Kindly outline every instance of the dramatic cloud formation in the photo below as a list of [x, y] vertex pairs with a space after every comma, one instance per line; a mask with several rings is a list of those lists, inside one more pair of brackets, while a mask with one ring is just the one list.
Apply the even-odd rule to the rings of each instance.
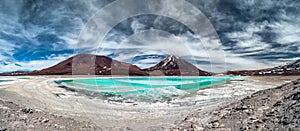
[[[205, 14], [214, 26], [221, 40], [223, 48], [225, 52], [227, 65], [227, 69], [255, 69], [275, 66], [298, 59], [300, 55], [300, 1], [294, 0], [280, 0], [275, 2], [271, 0], [246, 0], [242, 1], [236, 0], [187, 0]], [[47, 67], [55, 64], [73, 55], [74, 48], [78, 47], [77, 39], [86, 22], [100, 9], [114, 0], [92, 0], [88, 1], [82, 0], [72, 1], [64, 0], [60, 1], [56, 0], [49, 1], [37, 0], [6, 0], [1, 2], [0, 7], [0, 72], [19, 70], [35, 70]], [[177, 55], [195, 64], [200, 68], [210, 71], [210, 64], [216, 64], [221, 68], [225, 68], [223, 63], [217, 63], [210, 61], [206, 49], [211, 47], [204, 47], [202, 43], [208, 40], [198, 38], [194, 33], [183, 24], [173, 19], [162, 16], [152, 15], [150, 14], [137, 16], [126, 19], [118, 24], [106, 35], [104, 43], [101, 47], [90, 51], [89, 53], [103, 54], [116, 59], [136, 64], [144, 68], [151, 66], [165, 57], [170, 54]]]

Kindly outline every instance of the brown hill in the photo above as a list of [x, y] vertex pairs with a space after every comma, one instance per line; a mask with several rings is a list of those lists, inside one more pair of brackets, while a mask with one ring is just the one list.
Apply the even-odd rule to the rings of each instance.
[[231, 75], [241, 75], [245, 76], [262, 75], [300, 75], [300, 59], [296, 61], [285, 65], [272, 68], [256, 70], [248, 70], [230, 71], [229, 71], [224, 74]]
[[30, 75], [140, 75], [144, 76], [148, 75], [148, 74], [144, 72], [138, 67], [134, 65], [128, 63], [117, 61], [105, 56], [94, 55], [88, 54], [79, 54], [57, 64], [51, 67], [37, 71], [31, 72]]

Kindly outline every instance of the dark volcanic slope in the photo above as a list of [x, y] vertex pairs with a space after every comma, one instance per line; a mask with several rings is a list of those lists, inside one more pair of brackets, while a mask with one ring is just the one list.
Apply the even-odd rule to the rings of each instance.
[[211, 73], [203, 71], [199, 69], [195, 66], [190, 63], [186, 62], [186, 61], [181, 59], [178, 57], [172, 55], [170, 56], [169, 56], [154, 66], [143, 70], [149, 72], [150, 75], [161, 75], [172, 76], [176, 75], [189, 76], [199, 76], [197, 75], [203, 76], [207, 76], [212, 75]]
[[32, 72], [29, 74], [34, 75], [86, 75], [137, 75], [144, 75], [142, 76], [148, 75], [148, 74], [144, 72], [138, 67], [134, 65], [128, 63], [117, 61], [105, 56], [92, 55], [88, 54], [79, 54], [57, 64], [53, 66], [39, 71]]
[[[194, 113], [188, 116], [176, 129], [184, 130], [182, 129], [192, 130], [196, 128], [198, 129], [211, 130], [234, 130], [232, 131], [241, 130], [271, 130], [286, 131], [284, 130], [299, 131], [300, 129], [300, 79], [292, 82], [278, 87], [257, 92], [252, 95], [241, 100], [225, 106], [221, 107], [213, 112], [199, 113]], [[212, 116], [207, 120], [207, 116]]]
[[300, 75], [300, 59], [292, 63], [281, 66], [276, 67], [267, 69], [255, 70], [247, 70], [233, 71], [229, 71], [225, 74], [230, 75], [262, 75]]

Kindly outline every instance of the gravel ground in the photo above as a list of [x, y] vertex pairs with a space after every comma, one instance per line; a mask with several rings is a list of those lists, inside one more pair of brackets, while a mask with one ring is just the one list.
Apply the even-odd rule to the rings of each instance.
[[292, 131], [300, 131], [300, 79], [299, 79], [275, 88], [259, 91], [241, 100], [228, 104], [223, 105], [219, 107], [214, 111], [210, 110], [207, 111], [201, 110], [196, 111], [187, 116], [177, 127], [173, 128], [173, 130], [222, 130], [234, 130], [232, 131], [240, 130], [274, 130], [283, 131], [287, 130]]
[[21, 107], [16, 104], [15, 103], [6, 101], [0, 100], [0, 131], [11, 130], [52, 130], [50, 131], [59, 130], [100, 130], [98, 127], [93, 124], [89, 122], [80, 122], [73, 119], [49, 113], [36, 109], [32, 109], [28, 107]]
[[[46, 77], [33, 77], [30, 79], [19, 80], [13, 83], [0, 85], [0, 131], [5, 130], [106, 130], [203, 130], [295, 130], [299, 129], [299, 80], [274, 88], [274, 85], [280, 85], [280, 83], [289, 82], [299, 76], [291, 77], [253, 77], [242, 80], [234, 80], [230, 82], [213, 87], [201, 90], [189, 97], [180, 98], [170, 103], [142, 104], [134, 105], [119, 103], [110, 103], [102, 102], [102, 100], [85, 97], [58, 87], [53, 80], [61, 76], [57, 76], [52, 79]], [[189, 108], [190, 103], [193, 108]], [[246, 98], [250, 94], [254, 94]], [[176, 104], [180, 106], [172, 106]]]

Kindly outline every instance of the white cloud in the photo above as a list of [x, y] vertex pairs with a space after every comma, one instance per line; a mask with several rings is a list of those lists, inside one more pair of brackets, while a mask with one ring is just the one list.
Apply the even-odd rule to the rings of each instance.
[[254, 59], [248, 58], [244, 58], [239, 56], [235, 54], [227, 54], [226, 57], [227, 69], [230, 70], [242, 70], [257, 69], [261, 69], [266, 68], [273, 67], [278, 64], [277, 62], [273, 62], [263, 63]]
[[[274, 32], [276, 32], [278, 35], [278, 37], [274, 39], [279, 43], [285, 44], [288, 48], [289, 44], [294, 43], [296, 44], [296, 46], [300, 47], [300, 30], [297, 29], [300, 29], [300, 25], [297, 23], [280, 22], [280, 23], [271, 24], [270, 26], [273, 28]], [[300, 20], [298, 21], [299, 23], [300, 21]]]
[[132, 29], [135, 33], [139, 31], [144, 29], [145, 27], [145, 25], [141, 23], [137, 20], [135, 20], [131, 23], [131, 27]]
[[[130, 62], [137, 56], [154, 55], [161, 55], [165, 56], [170, 55], [175, 55], [181, 57], [193, 59], [197, 61], [208, 61], [214, 64], [218, 63], [220, 65], [213, 65], [216, 67], [218, 66], [219, 69], [211, 69], [212, 65], [204, 65], [200, 63], [193, 63], [197, 66], [202, 69], [207, 70], [219, 71], [220, 72], [226, 70], [224, 61], [226, 60], [210, 59], [208, 52], [209, 50], [212, 54], [215, 50], [219, 50], [218, 46], [210, 44], [206, 44], [205, 48], [202, 42], [210, 43], [212, 41], [207, 38], [199, 40], [199, 38], [188, 32], [184, 34], [178, 35], [177, 36], [161, 30], [150, 29], [145, 31], [140, 31], [131, 36], [118, 45], [109, 43], [103, 43], [103, 47], [104, 52], [99, 52], [96, 54], [105, 54], [107, 49], [114, 50], [109, 52], [115, 55], [114, 59], [121, 61]], [[154, 59], [148, 58], [142, 59], [134, 63], [142, 68], [153, 66], [155, 61], [157, 63], [163, 59], [159, 57]], [[219, 58], [223, 58], [225, 54], [216, 54], [223, 56]]]
[[[9, 65], [1, 65], [0, 72], [9, 72], [14, 71], [33, 70], [38, 70], [46, 68], [54, 65], [72, 56], [64, 54], [63, 54], [61, 55], [53, 55], [48, 57], [47, 60], [34, 60], [27, 62], [10, 62], [6, 63]], [[21, 66], [18, 66], [19, 65]]]
[[6, 53], [8, 55], [5, 55], [1, 53], [0, 54], [0, 60], [6, 60], [11, 59], [11, 58], [13, 54], [14, 49], [18, 46], [13, 44], [12, 44], [4, 40], [1, 40], [0, 38], [0, 46], [1, 44], [0, 48], [0, 52]]
[[[256, 33], [260, 31], [263, 31], [264, 27], [268, 25], [268, 23], [256, 24], [253, 23], [249, 25], [242, 31], [233, 32], [229, 33], [226, 33], [226, 37], [232, 40], [237, 42], [237, 45], [234, 47], [238, 49], [241, 48], [245, 48], [243, 49], [249, 48], [246, 50], [240, 50], [243, 51], [248, 51], [263, 50], [269, 48], [269, 44], [264, 42], [262, 42], [262, 38], [259, 36], [254, 33]], [[240, 54], [243, 55], [245, 54]], [[256, 53], [258, 53], [257, 51]]]

